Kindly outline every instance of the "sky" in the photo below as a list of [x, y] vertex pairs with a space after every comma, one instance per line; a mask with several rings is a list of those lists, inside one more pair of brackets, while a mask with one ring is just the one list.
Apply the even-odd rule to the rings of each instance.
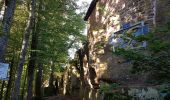
[[[72, 48], [68, 50], [70, 58], [73, 59], [74, 57], [74, 55], [77, 50], [74, 48]], [[80, 0], [76, 3], [80, 6], [81, 6], [83, 2], [88, 2], [86, 3], [90, 4], [92, 0]], [[83, 34], [85, 35], [87, 33], [87, 29], [85, 29]], [[88, 9], [87, 7], [86, 9]]]
[[82, 2], [86, 2], [90, 4], [92, 0], [79, 0], [78, 3], [79, 6], [80, 4], [81, 6]]
[[[93, 0], [78, 0], [77, 4], [80, 6], [81, 6], [83, 2], [87, 2], [88, 6], [87, 8], [84, 8], [86, 12], [89, 6], [92, 1]], [[87, 33], [87, 27], [86, 29], [85, 27], [84, 32], [83, 34], [86, 35]], [[78, 12], [79, 12], [79, 11], [78, 10]]]

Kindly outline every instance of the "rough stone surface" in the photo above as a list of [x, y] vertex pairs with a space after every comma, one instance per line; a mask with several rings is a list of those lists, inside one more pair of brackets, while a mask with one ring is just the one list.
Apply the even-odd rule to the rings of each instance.
[[[134, 83], [144, 83], [146, 79], [146, 75], [133, 75], [130, 73], [131, 65], [130, 63], [122, 63], [126, 61], [125, 60], [124, 58], [113, 55], [111, 47], [108, 44], [108, 38], [111, 34], [112, 33], [120, 29], [122, 24], [125, 23], [129, 23], [133, 24], [142, 21], [144, 21], [146, 25], [148, 25], [151, 30], [150, 31], [154, 29], [154, 26], [155, 28], [157, 24], [164, 24], [166, 20], [161, 20], [164, 19], [169, 20], [169, 17], [170, 13], [166, 13], [170, 11], [170, 4], [169, 0], [99, 0], [99, 1], [96, 6], [88, 20], [89, 21], [88, 30], [88, 40], [89, 46], [88, 44], [89, 54], [88, 67], [93, 67], [95, 70], [97, 75], [96, 76], [95, 80], [106, 79], [108, 79], [112, 81], [122, 82], [127, 83], [125, 82]], [[96, 83], [98, 82], [97, 80]]]

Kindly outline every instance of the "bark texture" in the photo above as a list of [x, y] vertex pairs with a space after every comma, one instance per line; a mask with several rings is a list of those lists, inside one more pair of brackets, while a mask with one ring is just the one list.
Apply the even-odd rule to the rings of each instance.
[[26, 55], [29, 42], [29, 37], [34, 25], [35, 13], [35, 0], [31, 0], [31, 3], [29, 9], [30, 7], [29, 11], [30, 11], [29, 13], [29, 17], [26, 28], [24, 34], [22, 45], [21, 53], [20, 58], [18, 65], [17, 73], [17, 77], [15, 81], [15, 84], [14, 89], [12, 95], [12, 100], [19, 100], [20, 91], [20, 87], [21, 77], [23, 69], [23, 66], [25, 62], [25, 59]]
[[12, 89], [13, 83], [15, 79], [15, 76], [13, 76], [16, 70], [14, 66], [15, 61], [14, 63], [14, 61], [15, 57], [14, 59], [15, 55], [14, 53], [11, 61], [10, 68], [9, 78], [7, 86], [7, 88], [5, 96], [5, 100], [9, 100], [10, 98], [10, 94]]
[[41, 97], [42, 92], [41, 94], [42, 79], [42, 70], [43, 64], [39, 63], [38, 66], [38, 71], [36, 75], [35, 89], [35, 94], [37, 97]]
[[85, 85], [84, 78], [84, 74], [83, 63], [84, 53], [82, 49], [79, 49], [78, 51], [78, 55], [80, 68], [80, 73], [81, 85], [84, 86]]
[[[32, 33], [32, 38], [31, 51], [28, 67], [28, 81], [27, 96], [27, 100], [31, 100], [33, 95], [32, 91], [33, 89], [33, 84], [34, 76], [34, 72], [36, 64], [36, 56], [37, 42], [38, 37], [37, 36], [37, 32], [35, 30], [35, 26], [34, 24], [34, 29]], [[34, 22], [35, 24], [35, 21]]]
[[13, 17], [16, 4], [16, 0], [9, 0], [7, 4], [6, 3], [6, 7], [3, 19], [2, 32], [2, 36], [0, 38], [0, 62], [4, 62], [4, 56], [7, 45], [7, 43], [11, 27]]

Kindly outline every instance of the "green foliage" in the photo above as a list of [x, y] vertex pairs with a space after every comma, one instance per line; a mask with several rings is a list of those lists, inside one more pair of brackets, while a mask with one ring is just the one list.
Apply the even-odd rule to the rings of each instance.
[[149, 49], [156, 53], [162, 51], [168, 51], [170, 48], [170, 42], [169, 41], [155, 40], [149, 45]]
[[125, 95], [120, 92], [122, 91], [119, 91], [119, 87], [120, 85], [116, 83], [112, 83], [114, 84], [102, 84], [100, 87], [99, 92], [104, 94], [104, 100], [131, 100], [131, 97]]
[[169, 100], [170, 98], [170, 85], [165, 85], [167, 86], [163, 86], [163, 87], [159, 89], [159, 91], [162, 97], [164, 97], [164, 100]]
[[[127, 59], [131, 60], [131, 62], [133, 65], [131, 72], [133, 73], [150, 72], [154, 78], [155, 79], [159, 82], [169, 81], [170, 75], [170, 40], [166, 38], [168, 37], [170, 33], [169, 34], [170, 29], [166, 31], [164, 31], [160, 33], [160, 31], [156, 31], [153, 33], [149, 33], [148, 35], [144, 36], [143, 35], [139, 37], [138, 37], [134, 39], [138, 41], [142, 41], [146, 40], [148, 41], [148, 45], [146, 49], [144, 50], [134, 50], [120, 49], [116, 49], [116, 50], [115, 54], [120, 55], [126, 58]], [[166, 30], [169, 26], [165, 26]], [[169, 25], [168, 23], [167, 25]]]
[[110, 91], [110, 87], [109, 84], [104, 84], [100, 86], [100, 90], [99, 91], [100, 93], [105, 92], [106, 92]]
[[132, 100], [132, 98], [128, 96], [122, 95], [124, 94], [116, 93], [106, 93], [104, 97], [104, 100]]
[[137, 37], [133, 37], [133, 39], [139, 41], [137, 42], [148, 41], [153, 38], [154, 34], [152, 33], [147, 33], [149, 34], [139, 36]]
[[102, 84], [100, 87], [99, 92], [101, 93], [105, 92], [103, 93], [107, 92], [111, 92], [113, 89], [117, 89], [119, 86], [119, 84], [115, 83], [111, 84]]
[[[21, 81], [21, 90], [24, 90], [20, 93], [24, 96], [26, 89], [27, 91], [26, 85], [27, 87], [26, 79], [28, 63], [30, 55], [30, 51], [32, 51], [36, 52], [36, 66], [41, 65], [43, 66], [43, 74], [42, 81], [47, 81], [49, 78], [52, 69], [55, 72], [61, 72], [64, 70], [63, 65], [67, 62], [68, 58], [68, 51], [70, 44], [71, 39], [69, 39], [69, 36], [73, 36], [76, 40], [80, 41], [84, 39], [85, 41], [85, 36], [80, 33], [82, 33], [84, 28], [85, 28], [85, 24], [83, 20], [82, 15], [83, 12], [79, 13], [75, 13], [78, 7], [79, 6], [75, 4], [77, 0], [37, 0], [36, 3], [36, 15], [35, 22], [36, 24], [34, 28], [33, 32], [37, 33], [37, 37], [38, 41], [36, 50], [30, 50], [31, 45], [27, 50], [28, 52], [26, 56], [26, 64], [25, 62]], [[23, 34], [25, 30], [29, 16], [28, 9], [29, 4], [24, 0], [18, 0], [17, 3], [13, 20], [12, 22], [13, 22], [11, 27], [10, 36], [8, 40], [8, 46], [6, 52], [5, 58], [7, 63], [11, 64], [10, 71], [9, 75], [12, 71], [12, 79], [10, 79], [9, 84], [11, 83], [11, 88], [13, 87], [13, 83], [15, 78], [16, 67], [19, 60], [20, 51], [22, 46]], [[2, 23], [0, 23], [0, 37], [2, 34]], [[31, 36], [30, 38], [29, 45], [31, 44]], [[3, 2], [2, 4], [1, 2], [0, 7], [1, 9]], [[38, 97], [34, 99], [41, 99]], [[4, 90], [7, 90], [5, 86]], [[10, 90], [9, 93], [10, 95]]]
[[70, 46], [70, 41], [72, 41], [73, 40], [69, 39], [69, 36], [72, 36], [78, 40], [80, 40], [84, 39], [84, 37], [81, 33], [85, 26], [85, 24], [83, 21], [81, 13], [77, 14], [76, 12], [77, 6], [75, 2], [75, 0], [45, 0], [41, 2], [39, 10], [39, 15], [37, 31], [39, 35], [39, 40], [38, 47], [39, 51], [38, 54], [39, 58], [38, 60], [48, 66], [51, 61], [55, 62], [56, 66], [54, 66], [56, 71], [61, 67], [60, 65], [65, 63], [68, 58], [68, 50]]
[[164, 93], [170, 93], [170, 85], [168, 85], [164, 87], [159, 89], [159, 92]]
[[140, 53], [141, 52], [131, 50], [127, 50], [119, 48], [119, 50], [118, 48], [115, 52], [115, 54], [124, 56], [125, 57], [130, 60], [140, 60], [145, 56]]

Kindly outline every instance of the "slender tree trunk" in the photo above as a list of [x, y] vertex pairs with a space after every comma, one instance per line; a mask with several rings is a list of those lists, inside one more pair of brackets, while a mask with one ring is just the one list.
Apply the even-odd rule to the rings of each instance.
[[42, 70], [43, 64], [39, 63], [38, 65], [38, 69], [36, 77], [35, 88], [35, 94], [37, 97], [41, 97], [42, 95], [41, 91], [42, 81]]
[[[6, 7], [4, 15], [2, 16], [1, 20], [3, 20], [3, 24], [2, 31], [3, 35], [2, 33], [2, 37], [0, 37], [0, 62], [4, 62], [5, 58], [4, 60], [4, 56], [7, 45], [8, 38], [12, 22], [13, 17], [16, 4], [16, 0], [9, 0], [8, 3], [6, 1], [5, 4]], [[3, 95], [3, 90], [5, 82], [4, 80], [2, 86], [1, 90], [0, 99], [1, 100]]]
[[32, 33], [32, 38], [31, 51], [28, 67], [28, 81], [27, 96], [27, 100], [31, 100], [33, 95], [32, 91], [33, 89], [33, 84], [34, 76], [34, 72], [36, 64], [36, 51], [35, 51], [37, 48], [37, 41], [38, 37], [37, 36], [37, 32], [35, 30], [35, 24], [34, 27], [34, 31]]
[[2, 100], [3, 96], [3, 92], [5, 84], [5, 81], [3, 81], [2, 84], [0, 94], [0, 100]]
[[18, 65], [17, 73], [17, 77], [15, 81], [15, 84], [14, 89], [12, 95], [12, 100], [19, 100], [20, 90], [21, 74], [22, 76], [23, 67], [25, 60], [26, 55], [29, 41], [29, 37], [32, 29], [34, 25], [35, 13], [35, 0], [31, 0], [30, 8], [29, 17], [26, 29], [25, 30], [23, 40], [21, 52], [20, 59]]
[[[42, 87], [42, 82], [43, 68], [43, 64], [40, 62], [38, 62], [37, 67], [36, 75], [35, 84], [35, 96], [39, 99], [41, 100], [42, 96], [42, 89], [41, 85]], [[36, 44], [35, 49], [38, 49], [38, 34], [40, 30], [39, 27], [39, 23], [41, 20], [42, 19], [38, 16], [40, 15], [37, 15], [37, 19], [38, 17], [37, 21], [35, 29], [36, 27], [35, 31], [36, 29], [36, 33], [34, 34], [36, 38], [35, 43], [36, 41], [37, 46]], [[42, 0], [39, 0], [38, 10], [38, 14], [40, 13], [42, 4]], [[37, 56], [38, 56], [38, 53], [34, 54]], [[38, 61], [37, 59], [35, 60]]]
[[14, 63], [14, 59], [15, 55], [14, 53], [11, 61], [10, 69], [9, 78], [7, 86], [7, 88], [5, 96], [5, 100], [9, 100], [10, 99], [10, 95], [12, 86], [12, 83], [15, 78], [14, 76], [13, 76], [15, 72]]
[[55, 91], [55, 87], [53, 83], [54, 81], [54, 63], [52, 61], [51, 68], [51, 72], [49, 82], [50, 93], [51, 91], [50, 95], [55, 95], [56, 94]]
[[3, 35], [2, 33], [2, 37], [0, 37], [0, 62], [4, 62], [4, 56], [7, 45], [7, 43], [9, 35], [12, 22], [13, 17], [16, 4], [16, 0], [8, 0], [8, 3], [6, 3], [6, 7], [3, 19], [3, 25], [2, 29], [3, 27], [2, 31]]
[[[22, 98], [21, 96], [21, 100], [24, 100], [24, 96], [26, 91], [25, 87], [26, 87], [27, 76], [28, 74], [28, 70], [26, 70], [26, 73], [24, 79], [23, 85], [21, 93]], [[31, 99], [30, 98], [30, 100], [31, 100]]]
[[53, 81], [54, 83], [54, 72], [52, 68], [49, 81], [49, 87], [53, 88], [54, 86]]
[[4, 59], [5, 61], [4, 56], [7, 44], [8, 38], [7, 36], [3, 36], [1, 37], [0, 38], [0, 62], [5, 62]]
[[84, 53], [83, 55], [83, 51], [84, 50], [80, 49], [78, 51], [79, 60], [80, 68], [80, 73], [81, 85], [84, 86], [85, 85], [84, 78], [84, 74], [83, 61]]

